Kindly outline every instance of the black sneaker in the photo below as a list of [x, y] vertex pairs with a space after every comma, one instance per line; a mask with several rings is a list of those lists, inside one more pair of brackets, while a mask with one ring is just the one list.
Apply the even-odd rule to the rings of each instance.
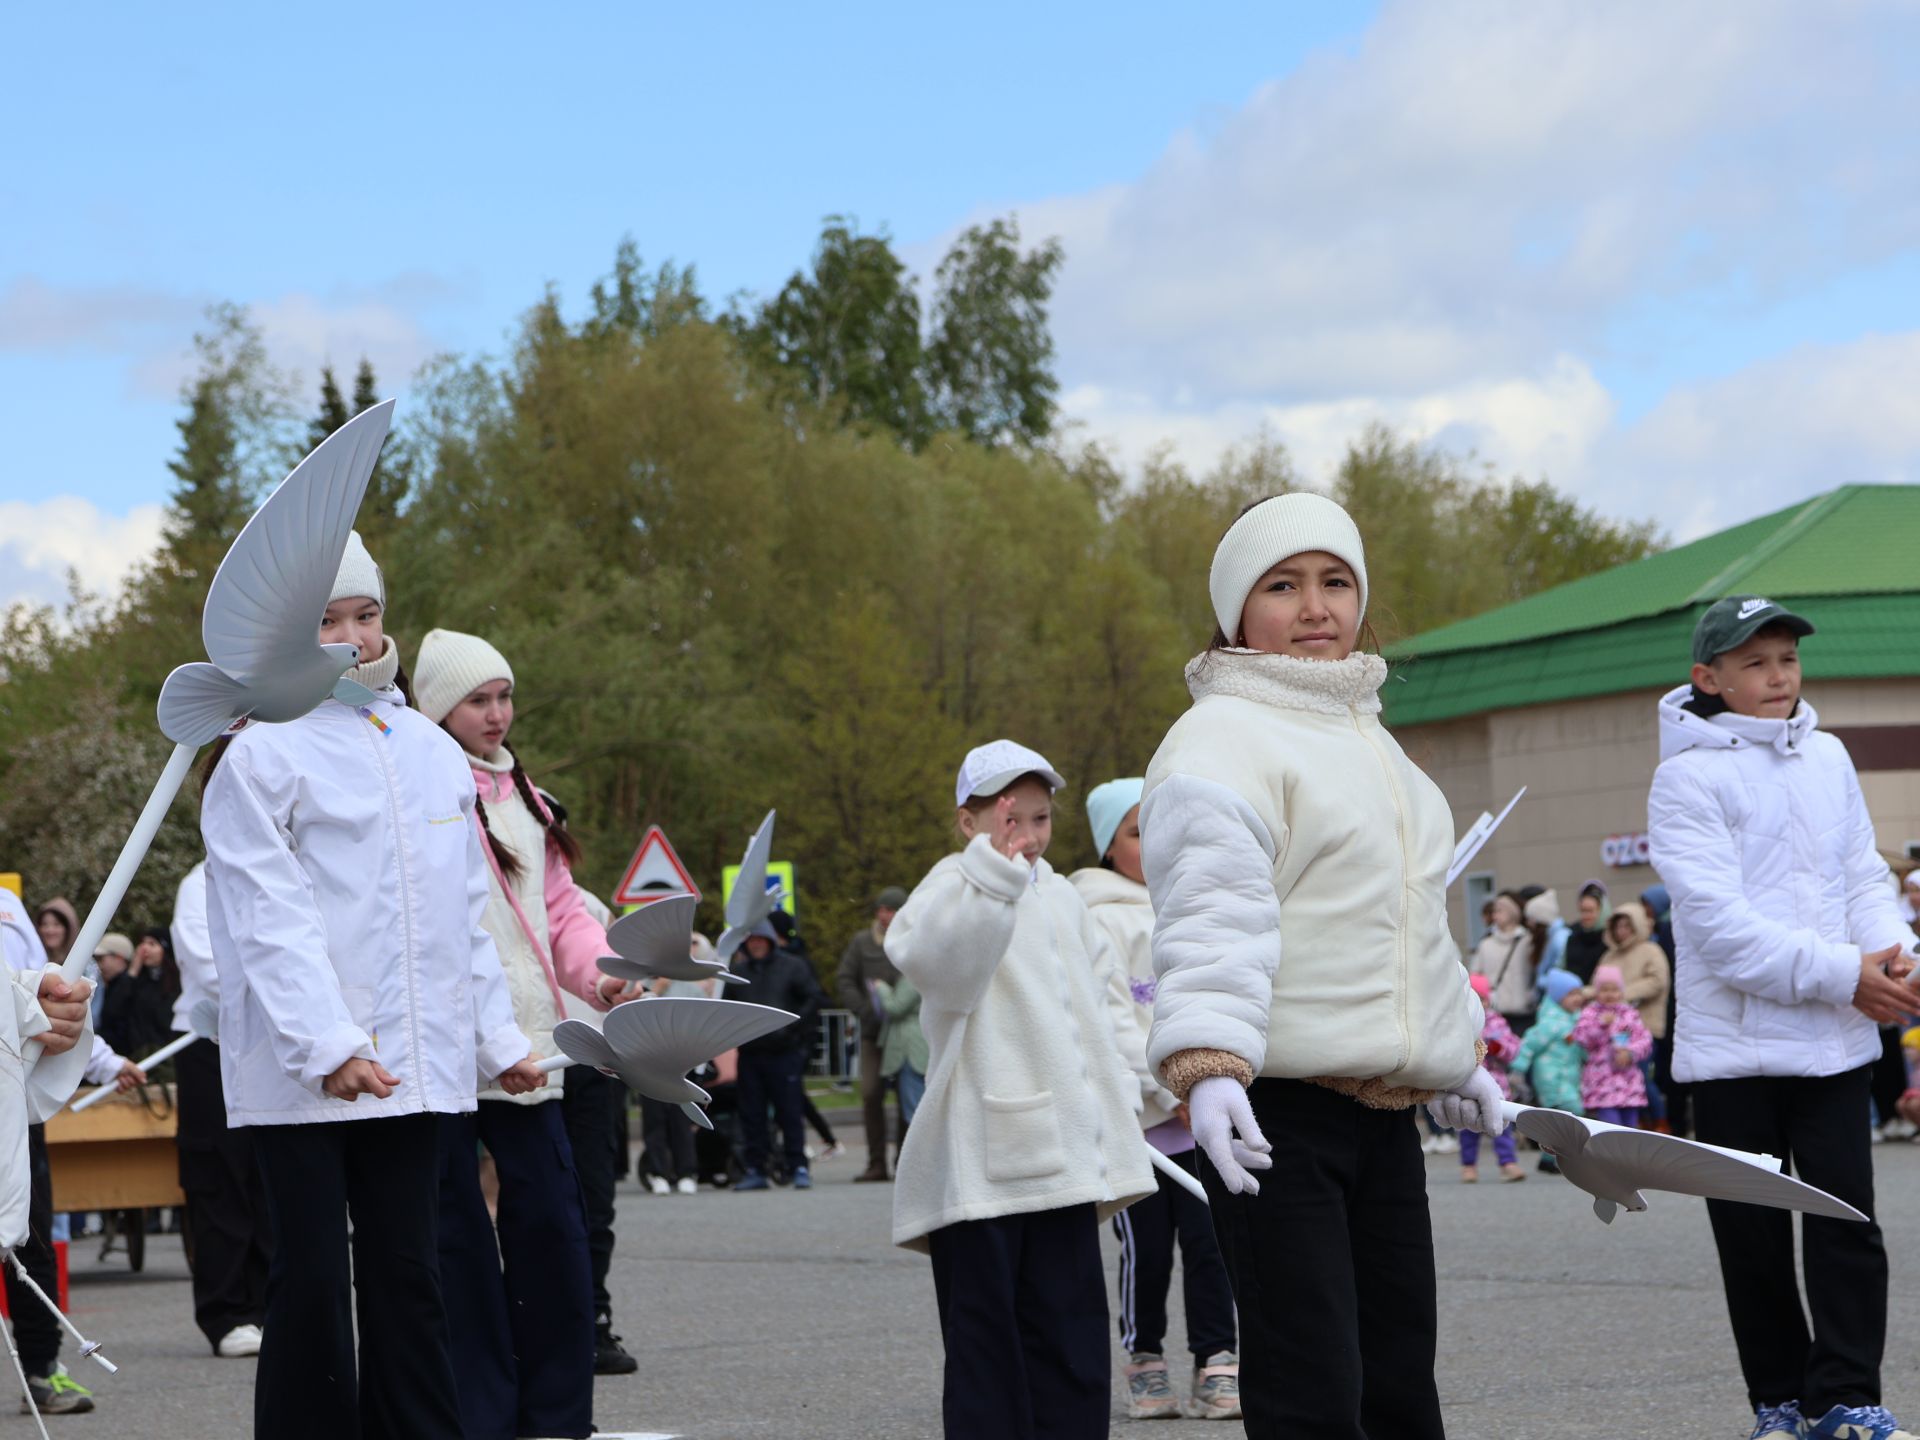
[[595, 1337], [594, 1374], [599, 1375], [623, 1375], [635, 1373], [639, 1367], [637, 1359], [624, 1349], [620, 1337], [611, 1331], [611, 1315], [603, 1315], [596, 1320]]

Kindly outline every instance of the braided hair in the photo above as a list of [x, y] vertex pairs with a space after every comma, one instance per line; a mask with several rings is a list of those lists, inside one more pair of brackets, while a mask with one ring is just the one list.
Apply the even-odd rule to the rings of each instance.
[[[516, 790], [526, 807], [539, 821], [546, 833], [547, 843], [555, 847], [570, 866], [578, 864], [582, 853], [577, 841], [554, 816], [538, 795], [518, 758], [510, 748], [502, 745], [513, 760], [511, 775]], [[519, 879], [523, 864], [517, 855], [493, 835], [484, 802], [476, 795], [475, 810], [489, 847], [505, 879], [512, 881]]]

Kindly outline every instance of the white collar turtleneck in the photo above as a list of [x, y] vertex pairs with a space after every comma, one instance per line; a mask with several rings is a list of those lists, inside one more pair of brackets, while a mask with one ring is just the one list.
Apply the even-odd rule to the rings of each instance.
[[1387, 677], [1387, 663], [1378, 655], [1357, 651], [1340, 660], [1318, 660], [1236, 648], [1207, 651], [1189, 663], [1185, 672], [1190, 693], [1196, 702], [1210, 695], [1227, 695], [1285, 708], [1332, 714], [1376, 714], [1382, 709], [1378, 691]]

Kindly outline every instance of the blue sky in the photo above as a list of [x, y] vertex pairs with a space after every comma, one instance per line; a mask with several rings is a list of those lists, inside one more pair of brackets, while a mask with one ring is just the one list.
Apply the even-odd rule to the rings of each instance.
[[1911, 8], [1862, 0], [1816, 11], [1785, 2], [1342, 4], [843, 6], [400, 7], [360, 25], [316, 24], [280, 6], [43, 7], [14, 19], [15, 53], [40, 56], [0, 97], [13, 147], [0, 181], [0, 429], [0, 599], [55, 595], [68, 563], [99, 585], [153, 540], [191, 334], [206, 303], [227, 298], [253, 307], [280, 362], [304, 375], [372, 353], [389, 391], [434, 351], [499, 351], [518, 314], [550, 283], [576, 304], [627, 233], [649, 259], [694, 263], [709, 297], [773, 289], [803, 259], [828, 212], [887, 227], [922, 271], [961, 224], [1017, 208], [1029, 235], [1059, 234], [1068, 249], [1055, 318], [1069, 416], [1132, 462], [1163, 441], [1198, 468], [1264, 427], [1318, 477], [1371, 418], [1562, 485], [1614, 514], [1654, 514], [1683, 537], [1850, 480], [1920, 480], [1920, 162], [1911, 143], [1920, 107], [1897, 63], [1920, 37]]

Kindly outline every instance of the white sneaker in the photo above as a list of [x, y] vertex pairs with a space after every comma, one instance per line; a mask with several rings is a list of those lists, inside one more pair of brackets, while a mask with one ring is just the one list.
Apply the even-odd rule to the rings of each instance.
[[1437, 1136], [1436, 1153], [1445, 1155], [1456, 1154], [1459, 1150], [1459, 1141], [1453, 1134]]
[[262, 1343], [262, 1331], [258, 1325], [244, 1324], [234, 1328], [221, 1338], [216, 1347], [218, 1355], [223, 1358], [242, 1358], [258, 1356]]
[[650, 1190], [654, 1195], [663, 1196], [671, 1194], [671, 1187], [665, 1178], [656, 1174], [649, 1177], [648, 1182]]
[[697, 1193], [697, 1182], [691, 1177], [682, 1177], [677, 1183], [677, 1192], [682, 1195], [693, 1195]]
[[1422, 1142], [1421, 1147], [1423, 1154], [1430, 1155], [1439, 1153], [1438, 1149], [1439, 1135], [1429, 1134]]

